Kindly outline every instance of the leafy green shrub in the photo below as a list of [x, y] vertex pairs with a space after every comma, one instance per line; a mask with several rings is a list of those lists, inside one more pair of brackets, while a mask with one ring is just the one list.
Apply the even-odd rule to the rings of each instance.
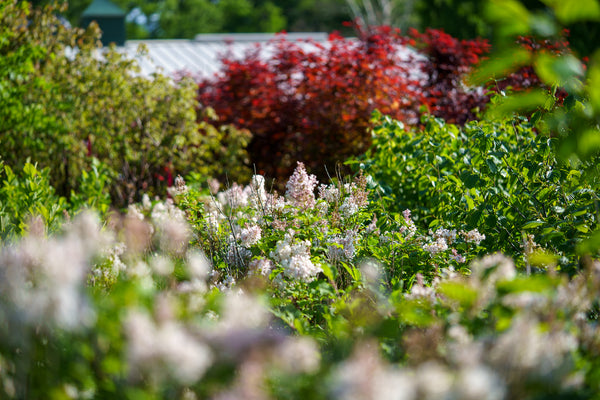
[[67, 209], [67, 204], [64, 198], [58, 196], [49, 182], [49, 169], [38, 170], [34, 164], [26, 163], [22, 171], [15, 172], [7, 165], [1, 166], [0, 175], [0, 238], [4, 240], [15, 237], [27, 232], [35, 223], [34, 217], [42, 217], [41, 228], [47, 227], [50, 232], [55, 231], [59, 225], [59, 221], [63, 218], [63, 214]]
[[94, 159], [90, 173], [83, 171], [77, 183], [77, 191], [72, 191], [69, 201], [57, 194], [55, 189], [50, 183], [51, 172], [48, 168], [38, 169], [36, 165], [26, 162], [22, 170], [13, 171], [9, 166], [0, 164], [0, 237], [4, 240], [17, 238], [28, 232], [42, 235], [58, 231], [64, 221], [85, 209], [92, 209], [104, 216], [108, 214], [111, 202], [106, 186], [109, 179], [106, 173], [106, 169], [99, 161]]
[[[600, 287], [599, 262], [586, 259], [579, 274], [571, 278], [555, 271], [527, 276], [519, 275], [511, 259], [496, 253], [470, 262], [467, 275], [454, 270], [443, 258], [432, 257], [421, 265], [422, 270], [437, 270], [430, 284], [417, 275], [410, 287], [389, 287], [377, 265], [361, 265], [359, 258], [338, 262], [349, 246], [337, 247], [318, 227], [332, 227], [334, 212], [340, 212], [339, 226], [361, 227], [355, 223], [368, 222], [368, 206], [359, 206], [355, 213], [348, 214], [350, 198], [360, 196], [361, 180], [346, 185], [325, 185], [320, 200], [309, 189], [317, 182], [299, 168], [292, 178], [279, 221], [295, 228], [299, 237], [291, 239], [290, 252], [297, 252], [303, 241], [310, 244], [310, 261], [323, 269], [308, 283], [301, 274], [288, 273], [304, 258], [284, 262], [285, 237], [268, 250], [278, 254], [268, 281], [259, 271], [253, 276], [238, 257], [245, 247], [261, 258], [261, 241], [287, 235], [275, 227], [259, 224], [238, 201], [245, 189], [232, 187], [213, 200], [225, 213], [220, 225], [229, 226], [235, 237], [228, 247], [239, 245], [229, 265], [213, 265], [198, 247], [186, 245], [190, 234], [208, 236], [209, 232], [185, 226], [186, 215], [170, 201], [132, 205], [127, 216], [103, 230], [91, 214], [82, 212], [59, 234], [46, 238], [33, 234], [0, 249], [0, 363], [0, 394], [5, 398], [250, 398], [258, 393], [262, 398], [306, 398], [327, 399], [372, 398], [383, 399], [400, 397], [412, 400], [430, 397], [481, 399], [543, 398], [547, 397], [588, 398], [600, 389], [597, 378], [600, 369], [596, 295]], [[191, 219], [204, 211], [180, 179], [172, 191]], [[260, 199], [260, 178], [247, 191], [249, 201]], [[256, 243], [257, 235], [242, 231], [256, 223], [265, 228]], [[331, 209], [318, 222], [310, 219], [326, 203]], [[415, 227], [404, 220], [404, 235], [420, 236]], [[228, 282], [224, 269], [238, 272], [238, 283]], [[381, 236], [391, 233], [378, 223]], [[338, 280], [340, 271], [347, 273], [347, 281]], [[330, 202], [339, 188], [339, 202]], [[237, 237], [235, 224], [242, 228]]]
[[376, 126], [373, 131], [373, 147], [366, 155], [352, 163], [374, 179], [389, 211], [398, 212], [406, 208], [411, 209], [419, 219], [419, 225], [435, 229], [443, 222], [453, 228], [467, 230], [478, 228], [488, 236], [482, 245], [489, 251], [500, 251], [514, 255], [521, 253], [526, 246], [545, 249], [561, 256], [561, 266], [572, 268], [577, 262], [574, 251], [576, 244], [597, 226], [596, 211], [598, 187], [586, 182], [583, 170], [570, 164], [559, 163], [554, 149], [555, 139], [536, 134], [531, 124], [519, 119], [500, 122], [471, 122], [460, 128], [434, 118], [426, 119], [423, 131], [406, 130], [401, 122], [379, 115], [375, 115]]
[[[141, 192], [164, 193], [176, 173], [221, 171], [235, 163], [243, 163], [246, 133], [227, 127], [217, 131], [208, 124], [200, 126], [196, 123], [194, 82], [185, 78], [174, 84], [172, 79], [156, 73], [150, 78], [141, 77], [136, 61], [127, 59], [114, 48], [99, 49], [99, 30], [94, 26], [84, 30], [65, 27], [55, 15], [56, 9], [49, 6], [42, 9], [31, 8], [26, 2], [3, 2], [0, 20], [3, 28], [0, 43], [3, 85], [0, 100], [0, 131], [2, 143], [0, 156], [8, 166], [20, 168], [28, 158], [51, 170], [50, 181], [60, 195], [68, 197], [82, 172], [91, 170], [94, 157], [104, 164], [111, 179], [108, 185], [113, 202], [120, 207], [141, 198]], [[217, 148], [229, 142], [240, 144], [233, 147], [226, 166], [216, 162], [208, 148]]]
[[331, 304], [363, 284], [363, 278], [370, 284], [382, 285], [388, 290], [407, 291], [416, 280], [432, 281], [439, 273], [439, 266], [451, 266], [457, 270], [464, 270], [466, 263], [479, 253], [478, 245], [485, 236], [476, 229], [461, 231], [444, 229], [443, 222], [435, 232], [424, 233], [417, 229], [411, 218], [410, 210], [375, 217], [377, 211], [381, 214], [380, 204], [371, 197], [366, 176], [359, 175], [352, 181], [334, 180], [328, 185], [319, 183], [314, 175], [309, 175], [301, 162], [287, 182], [285, 195], [267, 192], [264, 177], [255, 174], [250, 184], [244, 187], [235, 183], [221, 192], [210, 195], [188, 188], [180, 179], [179, 186], [170, 191], [179, 207], [184, 211], [191, 225], [193, 237], [192, 244], [202, 249], [214, 267], [213, 283], [223, 289], [230, 287], [240, 280], [253, 279], [267, 283], [272, 287], [271, 293], [275, 300], [274, 313], [287, 324], [300, 332], [319, 332], [331, 326], [333, 317]]

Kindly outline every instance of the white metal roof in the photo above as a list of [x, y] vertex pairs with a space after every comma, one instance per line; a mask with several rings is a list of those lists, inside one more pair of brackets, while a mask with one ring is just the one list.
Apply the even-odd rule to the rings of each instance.
[[[220, 68], [220, 57], [228, 53], [237, 58], [242, 58], [250, 49], [255, 48], [258, 44], [262, 45], [262, 53], [266, 58], [270, 52], [268, 43], [278, 35], [272, 34], [214, 34], [198, 35], [192, 40], [183, 39], [163, 40], [133, 40], [127, 41], [122, 49], [128, 56], [137, 58], [143, 76], [149, 76], [155, 72], [160, 72], [166, 75], [172, 75], [177, 73], [186, 72], [198, 77], [208, 77], [214, 75]], [[289, 33], [279, 36], [289, 41], [293, 42], [307, 50], [315, 47], [305, 40], [326, 43], [329, 36], [325, 33]], [[148, 51], [147, 56], [139, 56], [137, 47], [141, 44], [145, 45]]]

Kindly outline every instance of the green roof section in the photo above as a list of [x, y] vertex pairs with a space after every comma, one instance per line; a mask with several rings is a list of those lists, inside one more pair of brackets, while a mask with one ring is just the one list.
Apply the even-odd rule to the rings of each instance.
[[126, 14], [120, 7], [108, 0], [94, 0], [86, 10], [82, 13], [82, 17], [124, 17]]

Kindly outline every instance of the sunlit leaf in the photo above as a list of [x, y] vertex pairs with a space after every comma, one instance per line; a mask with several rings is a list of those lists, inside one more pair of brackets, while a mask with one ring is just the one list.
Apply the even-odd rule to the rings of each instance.
[[530, 13], [519, 1], [513, 0], [490, 0], [485, 10], [487, 19], [493, 23], [496, 23], [502, 36], [509, 36], [529, 33], [530, 27], [529, 21], [530, 17]]
[[471, 83], [476, 84], [485, 84], [491, 79], [504, 77], [517, 70], [521, 67], [528, 64], [531, 59], [531, 54], [524, 49], [519, 47], [520, 48], [512, 48], [496, 55], [488, 60], [482, 62], [469, 78]]
[[597, 0], [541, 0], [547, 5], [553, 8], [558, 19], [563, 23], [567, 25], [579, 21], [600, 20], [600, 5]]
[[554, 85], [567, 86], [572, 89], [576, 89], [576, 86], [572, 80], [583, 76], [584, 71], [583, 66], [579, 60], [574, 56], [569, 54], [557, 57], [554, 57], [546, 53], [541, 53], [536, 57], [535, 68], [536, 72], [542, 81], [550, 86]]
[[530, 112], [544, 106], [550, 96], [541, 89], [537, 89], [524, 93], [520, 93], [505, 97], [497, 104], [490, 108], [488, 112], [488, 117], [493, 118], [499, 118], [511, 115], [516, 112]]
[[588, 94], [591, 104], [596, 113], [600, 114], [600, 50], [597, 50], [593, 56], [588, 71], [588, 78], [587, 82]]

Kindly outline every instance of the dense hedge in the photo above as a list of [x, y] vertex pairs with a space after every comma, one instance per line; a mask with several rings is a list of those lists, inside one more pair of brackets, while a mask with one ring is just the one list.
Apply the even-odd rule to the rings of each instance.
[[228, 169], [232, 171], [246, 160], [243, 149], [249, 134], [230, 127], [215, 128], [208, 122], [199, 125], [196, 121], [195, 89], [192, 80], [181, 80], [175, 86], [173, 79], [157, 74], [148, 79], [141, 76], [135, 60], [128, 60], [115, 49], [100, 49], [98, 40], [100, 33], [93, 25], [87, 31], [65, 27], [55, 14], [58, 10], [50, 6], [35, 10], [26, 2], [2, 2], [0, 16], [0, 77], [2, 81], [0, 101], [0, 156], [9, 167], [21, 168], [28, 159], [50, 169], [50, 180], [60, 195], [69, 196], [83, 171], [91, 169], [93, 157], [105, 165], [110, 178], [110, 191], [115, 205], [123, 205], [141, 198], [141, 192], [164, 193], [177, 173], [200, 172], [209, 175]]

